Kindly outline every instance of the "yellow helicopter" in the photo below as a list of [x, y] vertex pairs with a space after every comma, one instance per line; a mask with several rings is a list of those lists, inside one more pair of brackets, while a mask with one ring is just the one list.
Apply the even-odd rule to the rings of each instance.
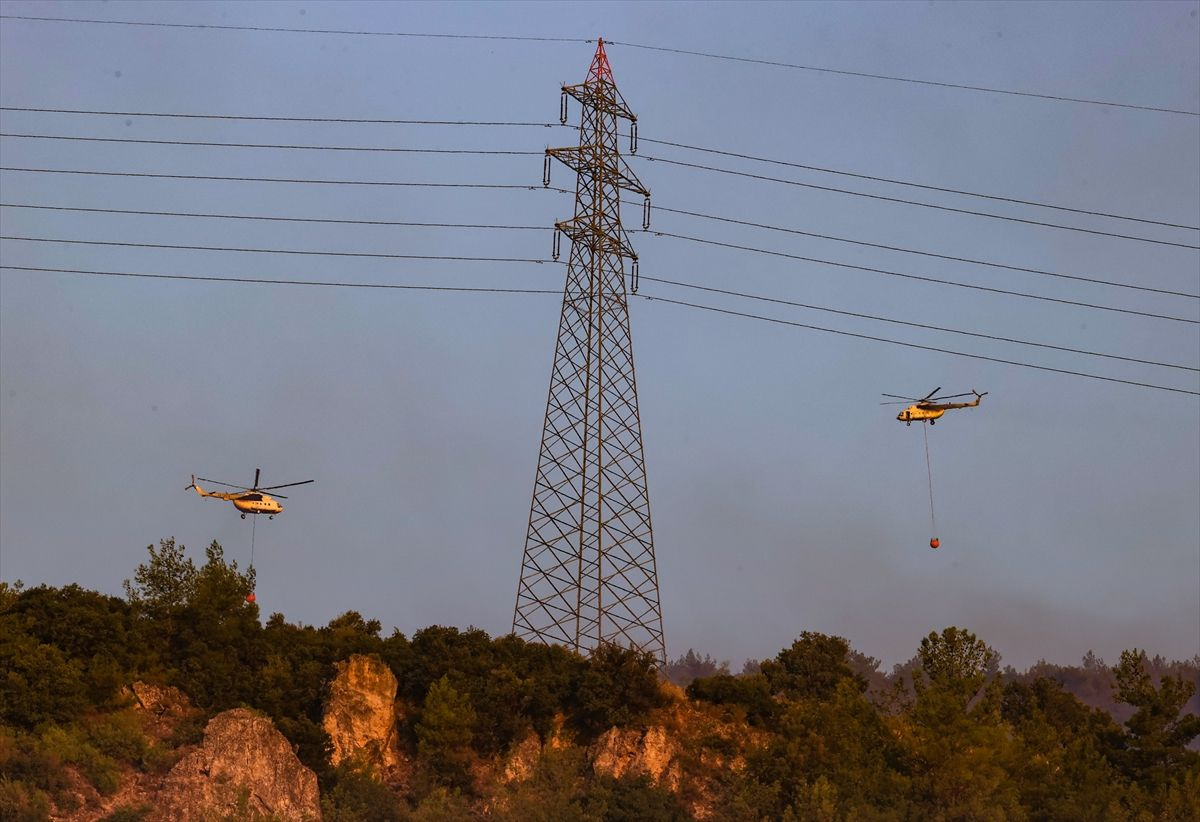
[[[942, 388], [938, 387], [923, 398], [918, 399], [882, 393], [882, 396], [895, 398], [899, 401], [884, 402], [880, 405], [891, 405], [912, 403], [909, 407], [899, 413], [896, 418], [910, 426], [913, 421], [926, 422], [932, 425], [949, 410], [974, 407], [980, 405], [981, 398], [989, 392], [980, 393], [973, 390], [967, 393], [937, 397], [933, 396]], [[971, 402], [942, 402], [972, 395], [976, 398]]]
[[[256, 469], [253, 487], [245, 487], [192, 476], [192, 483], [185, 490], [195, 489], [200, 496], [230, 501], [241, 513], [241, 518], [245, 519], [247, 514], [267, 514], [269, 519], [282, 512], [284, 507], [275, 499], [287, 499], [278, 493], [273, 496], [261, 492], [306, 484], [314, 482], [313, 479], [263, 488], [259, 487], [260, 469]], [[209, 492], [198, 485], [197, 480], [236, 489], [232, 492]]]

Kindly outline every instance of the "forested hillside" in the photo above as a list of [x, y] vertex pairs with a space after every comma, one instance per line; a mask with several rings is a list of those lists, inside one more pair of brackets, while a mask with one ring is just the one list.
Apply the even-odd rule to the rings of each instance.
[[[797, 820], [1200, 820], [1200, 755], [1187, 747], [1200, 733], [1200, 718], [1186, 709], [1196, 690], [1197, 665], [1153, 659], [1131, 648], [1110, 668], [1094, 658], [1077, 668], [1041, 663], [1024, 673], [1004, 668], [984, 639], [955, 626], [915, 639], [915, 660], [886, 675], [844, 639], [799, 630], [793, 645], [733, 676], [726, 667], [689, 651], [666, 669], [687, 691], [662, 680], [651, 657], [609, 646], [585, 660], [564, 649], [436, 625], [407, 637], [351, 610], [320, 628], [262, 616], [252, 600], [253, 575], [228, 562], [215, 542], [198, 566], [174, 540], [163, 540], [126, 583], [126, 597], [112, 597], [76, 586], [29, 588], [0, 582], [0, 820], [158, 820], [161, 792], [218, 714], [227, 722], [272, 722], [317, 780], [321, 815], [330, 822], [469, 819], [554, 820], [792, 819]], [[327, 727], [332, 683], [351, 657], [377, 660], [385, 676], [390, 764], [385, 768], [368, 756], [336, 755]], [[246, 802], [210, 813], [225, 819], [290, 817], [255, 811]], [[155, 708], [136, 688], [178, 694], [177, 705]]]

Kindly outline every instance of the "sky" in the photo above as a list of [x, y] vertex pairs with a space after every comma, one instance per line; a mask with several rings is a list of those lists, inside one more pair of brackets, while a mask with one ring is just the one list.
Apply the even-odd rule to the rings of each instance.
[[[363, 220], [548, 226], [571, 215], [571, 197], [540, 190], [543, 148], [572, 145], [574, 128], [241, 121], [148, 117], [156, 112], [284, 117], [557, 122], [560, 84], [583, 81], [599, 37], [605, 37], [616, 83], [638, 118], [642, 145], [629, 162], [660, 206], [895, 247], [1194, 294], [1200, 290], [1197, 231], [959, 195], [649, 143], [650, 138], [823, 168], [1194, 227], [1200, 225], [1200, 9], [1198, 3], [125, 3], [5, 3], [4, 15], [380, 32], [568, 38], [542, 41], [303, 33], [0, 20], [0, 106], [139, 113], [97, 116], [0, 110], [2, 133], [298, 145], [534, 151], [532, 155], [451, 155], [0, 139], [0, 166], [193, 175], [528, 185], [530, 190], [292, 184], [0, 171], [0, 233], [7, 236], [176, 245], [549, 260], [551, 232], [252, 221], [15, 208], [24, 205]], [[975, 632], [1018, 669], [1042, 659], [1071, 664], [1090, 649], [1111, 662], [1131, 646], [1178, 659], [1200, 654], [1200, 305], [1195, 298], [1131, 290], [655, 211], [651, 229], [777, 252], [1180, 318], [1181, 322], [966, 289], [634, 231], [642, 275], [918, 323], [1186, 366], [1182, 369], [1086, 356], [643, 282], [630, 307], [667, 655], [693, 649], [733, 663], [772, 656], [806, 630], [840, 635], [887, 666], [910, 659], [924, 634], [955, 624]], [[0, 270], [0, 579], [119, 592], [153, 542], [174, 536], [199, 560], [214, 538], [244, 567], [254, 554], [261, 611], [318, 626], [351, 608], [407, 634], [432, 624], [510, 631], [559, 312], [557, 295], [312, 288], [106, 277]], [[562, 289], [561, 265], [189, 250], [2, 240], [2, 266], [445, 286]], [[922, 427], [901, 425], [880, 393], [920, 396], [933, 389], [989, 391], [980, 408], [950, 413], [928, 432], [939, 551], [933, 551]], [[247, 485], [261, 466], [265, 485], [304, 480], [275, 521], [242, 521], [232, 506], [184, 492], [192, 474]], [[666, 164], [657, 157], [943, 206], [1159, 240], [1153, 243], [952, 212]], [[650, 50], [630, 44], [1189, 112], [1174, 113], [952, 88]], [[670, 305], [655, 295], [904, 342], [897, 345]], [[916, 344], [1180, 389], [1182, 394], [912, 348]], [[571, 188], [569, 170], [557, 167], [553, 184]]]

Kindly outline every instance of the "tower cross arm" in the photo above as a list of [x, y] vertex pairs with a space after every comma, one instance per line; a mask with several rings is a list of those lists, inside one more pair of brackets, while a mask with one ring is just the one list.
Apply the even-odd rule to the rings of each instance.
[[600, 82], [590, 81], [582, 84], [562, 86], [562, 93], [571, 96], [584, 106], [592, 108], [603, 113], [623, 118], [632, 122], [637, 122], [637, 117], [631, 110], [616, 87], [610, 82]]
[[613, 233], [597, 227], [590, 218], [581, 219], [577, 217], [570, 220], [555, 222], [555, 229], [563, 233], [574, 243], [580, 243], [594, 249], [597, 253], [610, 254], [635, 260], [639, 257], [634, 250], [624, 229], [618, 227], [619, 233]]
[[606, 180], [615, 184], [622, 188], [649, 198], [651, 193], [640, 181], [625, 161], [618, 156], [611, 158], [597, 157], [591, 146], [551, 148], [546, 149], [546, 155], [557, 159], [577, 173], [593, 177], [603, 175]]

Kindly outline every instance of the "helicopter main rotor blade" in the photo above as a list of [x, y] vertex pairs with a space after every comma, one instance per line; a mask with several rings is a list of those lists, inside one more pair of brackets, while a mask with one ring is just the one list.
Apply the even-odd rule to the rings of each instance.
[[279, 494], [274, 494], [270, 495], [272, 498], [281, 499], [287, 499], [287, 497], [283, 495]]
[[972, 396], [974, 396], [971, 392], [958, 394], [934, 397], [926, 401], [933, 402], [957, 398]]
[[878, 403], [882, 406], [891, 405], [904, 405], [911, 404], [912, 401], [905, 399], [905, 400], [889, 402], [884, 402]]
[[200, 481], [247, 491], [256, 490], [247, 487], [213, 480], [201, 477], [195, 478]]
[[256, 490], [271, 490], [280, 488], [291, 487], [315, 482], [316, 481], [311, 479], [309, 480], [284, 484], [262, 488]]
[[906, 397], [905, 396], [882, 393], [881, 396], [890, 397], [900, 400], [911, 402], [917, 402], [921, 401], [918, 398]]
[[928, 400], [939, 391], [941, 390], [940, 385], [924, 397], [923, 396], [922, 401]]
[[256, 490], [259, 486], [260, 476], [260, 469], [256, 468], [255, 478], [253, 486]]

